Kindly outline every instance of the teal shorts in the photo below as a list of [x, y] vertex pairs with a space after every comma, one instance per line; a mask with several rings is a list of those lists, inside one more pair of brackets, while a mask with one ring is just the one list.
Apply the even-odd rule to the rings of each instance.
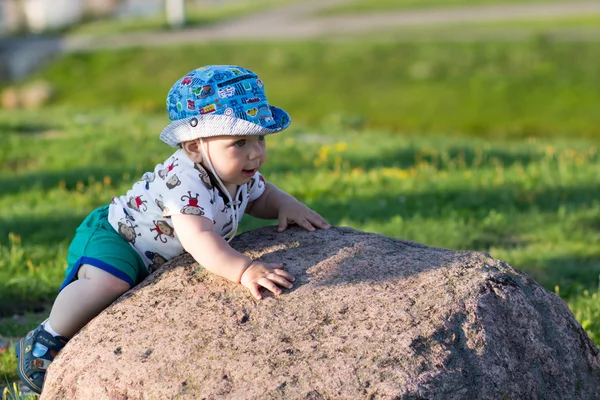
[[88, 264], [101, 269], [126, 282], [132, 287], [149, 275], [148, 271], [142, 259], [135, 249], [108, 223], [108, 206], [103, 206], [92, 211], [77, 229], [75, 235], [68, 249], [66, 277], [59, 290], [64, 289], [68, 284], [77, 279], [77, 274], [81, 265]]

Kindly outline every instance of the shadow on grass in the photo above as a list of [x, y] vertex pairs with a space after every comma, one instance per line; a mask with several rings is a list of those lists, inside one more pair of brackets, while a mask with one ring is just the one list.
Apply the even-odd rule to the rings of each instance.
[[426, 162], [437, 167], [437, 169], [443, 171], [452, 168], [452, 164], [459, 162], [459, 161], [468, 167], [474, 166], [478, 168], [485, 167], [494, 167], [499, 164], [508, 167], [517, 164], [526, 165], [540, 160], [544, 158], [544, 154], [531, 152], [521, 152], [517, 153], [493, 149], [489, 149], [479, 152], [472, 148], [464, 148], [450, 147], [442, 150], [444, 156], [431, 154], [429, 150], [413, 147], [406, 149], [382, 149], [378, 156], [367, 159], [361, 158], [357, 155], [350, 155], [343, 157], [344, 160], [349, 162], [351, 166], [357, 166], [367, 169], [397, 167], [395, 168], [407, 169], [413, 167], [419, 162]]
[[[15, 276], [7, 276], [7, 272], [0, 274], [8, 280], [0, 282], [0, 317], [10, 316], [28, 311], [39, 312], [46, 310], [51, 304], [57, 294], [60, 282], [54, 282], [55, 276], [61, 272], [56, 270], [48, 271], [42, 269], [58, 261], [46, 259], [54, 256], [47, 256], [42, 261], [38, 261], [40, 270], [37, 275], [31, 275], [28, 271], [28, 267], [23, 260], [22, 272], [15, 272]], [[86, 216], [81, 214], [66, 215], [62, 214], [44, 217], [26, 218], [0, 219], [0, 243], [4, 246], [9, 246], [8, 234], [13, 233], [21, 236], [21, 242], [27, 245], [25, 251], [37, 252], [36, 246], [43, 246], [49, 248], [61, 246], [67, 247], [74, 234], [76, 228]], [[35, 258], [35, 255], [25, 254], [25, 259]], [[14, 266], [11, 268], [18, 268], [21, 266]]]
[[583, 290], [595, 291], [598, 287], [600, 276], [600, 255], [592, 256], [580, 256], [574, 255], [570, 257], [561, 257], [535, 262], [535, 264], [528, 267], [527, 274], [547, 289], [554, 292], [556, 286], [559, 287], [561, 298], [567, 299], [581, 295]]
[[[9, 177], [0, 177], [0, 197], [21, 192], [25, 193], [29, 191], [33, 188], [44, 190], [52, 189], [61, 186], [68, 190], [76, 189], [78, 182], [88, 183], [91, 180], [102, 183], [107, 176], [112, 186], [116, 186], [124, 182], [133, 182], [139, 173], [139, 169], [135, 168], [117, 169], [93, 167], [54, 172], [42, 172], [30, 173]], [[107, 203], [111, 200], [108, 198]]]
[[432, 190], [414, 194], [403, 194], [386, 192], [367, 195], [358, 195], [348, 200], [331, 199], [325, 195], [309, 204], [320, 213], [327, 216], [334, 223], [348, 217], [363, 222], [387, 222], [396, 215], [408, 220], [415, 217], [432, 218], [454, 215], [472, 218], [484, 218], [493, 210], [498, 212], [513, 211], [524, 213], [531, 211], [546, 212], [557, 212], [561, 206], [570, 211], [592, 205], [600, 196], [600, 187], [592, 186], [583, 186], [554, 189], [546, 188], [530, 194], [536, 198], [529, 200], [530, 193], [517, 187], [507, 185], [503, 187], [479, 189]]
[[41, 134], [50, 130], [55, 127], [49, 125], [33, 122], [21, 122], [17, 124], [10, 124], [5, 121], [0, 120], [0, 132], [4, 134], [16, 133], [20, 135], [34, 135]]
[[76, 229], [88, 213], [75, 213], [73, 214], [58, 214], [42, 217], [26, 217], [0, 218], [0, 244], [7, 245], [9, 241], [8, 237], [10, 233], [20, 236], [22, 243], [29, 245], [34, 245], [55, 246], [61, 243], [68, 243], [73, 237]]
[[[488, 149], [480, 151], [473, 148], [463, 147], [449, 147], [441, 150], [443, 154], [431, 154], [430, 145], [428, 150], [416, 147], [404, 148], [380, 147], [376, 156], [367, 157], [356, 153], [335, 153], [329, 156], [330, 160], [326, 165], [333, 169], [334, 161], [338, 154], [344, 162], [348, 162], [352, 168], [361, 168], [368, 170], [382, 168], [393, 168], [408, 169], [415, 166], [421, 161], [435, 166], [437, 170], [443, 171], [455, 168], [458, 163], [463, 168], [487, 168], [494, 168], [499, 165], [506, 168], [515, 165], [526, 165], [537, 162], [547, 157], [544, 153], [536, 152], [532, 148], [530, 152], [521, 150], [514, 152], [497, 149]], [[323, 168], [322, 166], [316, 167], [311, 160], [306, 160], [300, 149], [290, 149], [290, 154], [286, 154], [286, 157], [274, 156], [267, 161], [266, 168], [270, 171], [281, 173], [292, 173], [300, 170], [305, 171], [315, 171]]]
[[16, 315], [21, 315], [28, 312], [49, 314], [49, 312], [58, 292], [58, 288], [46, 287], [42, 293], [34, 298], [22, 294], [8, 293], [0, 295], [0, 318], [9, 317]]

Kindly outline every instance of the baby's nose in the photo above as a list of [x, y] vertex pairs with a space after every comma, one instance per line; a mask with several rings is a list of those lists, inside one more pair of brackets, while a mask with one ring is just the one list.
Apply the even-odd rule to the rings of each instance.
[[252, 146], [252, 149], [250, 153], [250, 158], [253, 159], [263, 157], [265, 154], [265, 148], [261, 145], [257, 143]]

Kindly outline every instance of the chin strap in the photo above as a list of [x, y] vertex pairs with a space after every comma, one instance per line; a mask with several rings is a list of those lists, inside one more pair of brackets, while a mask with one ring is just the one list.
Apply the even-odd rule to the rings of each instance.
[[203, 158], [211, 171], [223, 193], [225, 194], [228, 200], [227, 206], [232, 206], [233, 214], [232, 220], [233, 224], [231, 231], [226, 234], [224, 238], [229, 242], [234, 238], [237, 232], [239, 222], [238, 219], [238, 210], [241, 203], [238, 199], [240, 193], [241, 187], [237, 189], [235, 201], [233, 200], [229, 192], [217, 174], [214, 168], [205, 146], [205, 143], [202, 138], [200, 138], [201, 148]]

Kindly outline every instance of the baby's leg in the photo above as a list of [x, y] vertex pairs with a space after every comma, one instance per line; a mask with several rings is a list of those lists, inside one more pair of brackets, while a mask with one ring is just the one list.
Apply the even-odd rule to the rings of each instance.
[[65, 337], [71, 338], [84, 326], [121, 295], [130, 289], [130, 285], [126, 282], [101, 269], [88, 264], [83, 264], [78, 271], [78, 279], [70, 283], [60, 292], [55, 301], [50, 314], [49, 323], [53, 330]]

